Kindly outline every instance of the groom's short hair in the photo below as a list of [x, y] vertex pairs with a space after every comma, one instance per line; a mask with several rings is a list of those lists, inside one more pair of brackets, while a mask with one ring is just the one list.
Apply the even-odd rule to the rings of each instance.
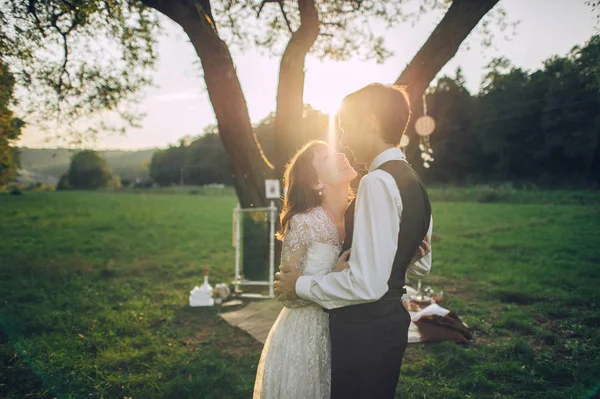
[[386, 143], [398, 146], [410, 120], [411, 112], [409, 97], [405, 87], [396, 85], [386, 85], [378, 83], [373, 83], [345, 97], [342, 104], [342, 109], [349, 111], [354, 115], [373, 115], [380, 123], [382, 137]]

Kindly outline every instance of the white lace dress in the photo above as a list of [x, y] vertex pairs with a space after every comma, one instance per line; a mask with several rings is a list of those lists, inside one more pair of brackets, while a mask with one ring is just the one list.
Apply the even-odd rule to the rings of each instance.
[[[254, 389], [253, 399], [309, 399], [330, 399], [331, 373], [329, 323], [328, 316], [319, 305], [304, 300], [290, 302], [284, 302], [284, 307], [270, 331], [260, 358]], [[329, 273], [336, 263], [341, 247], [336, 229], [321, 206], [306, 213], [295, 215], [292, 219], [284, 240], [282, 252], [282, 264], [293, 265], [301, 270], [304, 275], [320, 275]]]

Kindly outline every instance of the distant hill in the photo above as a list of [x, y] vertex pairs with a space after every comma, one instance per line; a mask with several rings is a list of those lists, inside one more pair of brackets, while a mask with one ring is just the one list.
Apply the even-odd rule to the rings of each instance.
[[[59, 178], [62, 174], [68, 170], [72, 155], [79, 150], [75, 150], [63, 148], [47, 149], [43, 149], [20, 147], [19, 150], [21, 154], [21, 166], [22, 170], [20, 174], [23, 180], [30, 182], [35, 182], [40, 181], [45, 183], [52, 182]], [[156, 149], [145, 149], [128, 151], [114, 150], [98, 151], [107, 161], [108, 166], [112, 173], [118, 175], [123, 179], [135, 180], [137, 178], [144, 180], [148, 178], [148, 167], [152, 156]]]

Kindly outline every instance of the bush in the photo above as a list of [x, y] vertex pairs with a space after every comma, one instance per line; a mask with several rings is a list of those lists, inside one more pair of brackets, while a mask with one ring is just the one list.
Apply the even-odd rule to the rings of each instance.
[[489, 186], [479, 186], [476, 191], [477, 195], [476, 196], [477, 202], [485, 203], [492, 202], [497, 202], [499, 198], [499, 196], [495, 189]]
[[5, 193], [12, 195], [21, 195], [23, 190], [21, 186], [17, 183], [11, 183], [4, 185], [0, 185], [0, 192]]
[[476, 188], [477, 195], [476, 197], [478, 202], [486, 203], [487, 202], [508, 202], [515, 193], [516, 191], [511, 183], [505, 183], [501, 185], [496, 187], [486, 186], [480, 186]]
[[153, 181], [151, 180], [145, 180], [137, 182], [134, 184], [134, 188], [152, 188], [153, 186]]
[[48, 191], [53, 191], [55, 188], [55, 186], [38, 182], [36, 183], [32, 183], [27, 185], [24, 189], [27, 191], [41, 191], [39, 192]]
[[68, 173], [67, 174], [66, 172], [62, 174], [57, 184], [56, 189], [59, 190], [67, 190], [71, 189], [71, 186], [69, 182], [69, 178]]
[[112, 175], [110, 179], [107, 184], [107, 187], [114, 188], [121, 188], [122, 186], [120, 177], [117, 175]]

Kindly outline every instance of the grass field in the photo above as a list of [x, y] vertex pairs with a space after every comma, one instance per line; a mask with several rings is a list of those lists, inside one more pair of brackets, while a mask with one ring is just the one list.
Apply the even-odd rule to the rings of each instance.
[[[217, 317], [218, 309], [188, 308], [188, 291], [201, 280], [203, 266], [212, 266], [212, 282], [231, 280], [234, 254], [231, 244], [231, 211], [236, 202], [234, 197], [181, 194], [157, 195], [149, 193], [28, 192], [21, 196], [0, 195], [0, 398], [250, 398], [261, 346], [243, 332], [227, 325]], [[589, 398], [600, 385], [600, 207], [597, 201], [585, 201], [586, 205], [516, 204], [461, 202], [434, 202], [435, 231], [433, 272], [423, 283], [445, 291], [445, 306], [458, 312], [476, 332], [475, 344], [464, 348], [451, 343], [409, 346], [398, 391], [405, 398]]]

